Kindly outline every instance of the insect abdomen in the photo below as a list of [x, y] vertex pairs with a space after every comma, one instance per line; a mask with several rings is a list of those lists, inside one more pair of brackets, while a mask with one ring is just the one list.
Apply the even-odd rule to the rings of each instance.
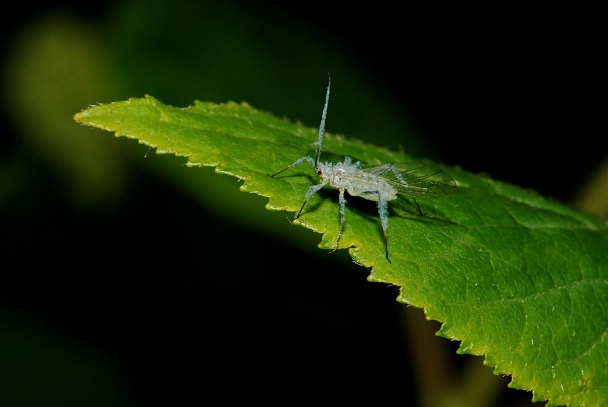
[[351, 177], [346, 188], [350, 195], [360, 197], [377, 202], [379, 196], [385, 201], [393, 200], [397, 198], [397, 192], [395, 188], [382, 178], [363, 172], [359, 172], [355, 174], [351, 174]]

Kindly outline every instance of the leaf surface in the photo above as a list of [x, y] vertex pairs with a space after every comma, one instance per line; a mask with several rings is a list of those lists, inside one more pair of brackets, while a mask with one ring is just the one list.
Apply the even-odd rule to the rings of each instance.
[[[512, 387], [533, 391], [535, 400], [548, 400], [551, 405], [603, 405], [608, 403], [608, 227], [602, 222], [530, 191], [454, 168], [439, 167], [457, 181], [458, 189], [446, 198], [418, 200], [426, 216], [419, 216], [411, 199], [405, 196], [389, 203], [390, 216], [388, 234], [391, 265], [385, 258], [382, 230], [375, 203], [347, 197], [346, 223], [340, 246], [348, 249], [354, 260], [372, 269], [369, 280], [401, 286], [399, 300], [425, 310], [427, 317], [443, 323], [439, 335], [461, 341], [460, 352], [484, 356], [496, 373], [512, 375]], [[302, 157], [314, 155], [317, 130], [261, 112], [244, 103], [217, 104], [198, 102], [186, 109], [167, 106], [149, 96], [93, 107], [76, 114], [75, 119], [79, 122], [137, 140], [164, 153], [187, 157], [189, 166], [215, 166], [217, 171], [244, 180], [241, 190], [270, 198], [267, 209], [298, 212], [309, 187], [318, 181], [313, 168], [305, 163], [272, 178], [268, 177]], [[340, 223], [337, 190], [325, 189], [312, 197], [296, 223], [323, 234], [320, 248], [335, 249]], [[331, 134], [325, 134], [321, 161], [342, 161], [345, 155], [369, 164], [413, 161], [406, 155]]]

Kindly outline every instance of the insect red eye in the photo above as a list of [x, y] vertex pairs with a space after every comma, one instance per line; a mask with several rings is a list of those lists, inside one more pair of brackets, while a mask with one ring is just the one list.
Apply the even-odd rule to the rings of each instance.
[[318, 170], [317, 173], [318, 175], [322, 175], [322, 171], [320, 170]]

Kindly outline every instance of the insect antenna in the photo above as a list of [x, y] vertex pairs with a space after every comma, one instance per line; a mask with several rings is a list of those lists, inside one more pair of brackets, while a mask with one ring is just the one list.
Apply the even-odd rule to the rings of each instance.
[[318, 139], [316, 143], [316, 151], [314, 164], [314, 168], [318, 168], [317, 167], [319, 160], [321, 149], [322, 141], [325, 129], [325, 124], [330, 93], [331, 79], [329, 76], [329, 80], [327, 88], [326, 95], [325, 103], [322, 114], [322, 117], [319, 129], [319, 134]]

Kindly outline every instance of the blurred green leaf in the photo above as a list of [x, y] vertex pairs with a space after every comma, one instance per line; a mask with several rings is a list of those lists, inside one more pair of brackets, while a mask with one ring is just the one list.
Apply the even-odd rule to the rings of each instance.
[[[362, 206], [358, 199], [350, 199], [346, 214], [346, 225], [340, 245], [348, 248], [355, 261], [372, 269], [369, 280], [401, 286], [400, 301], [425, 309], [428, 318], [444, 322], [439, 334], [447, 338], [462, 341], [460, 352], [486, 356], [486, 363], [495, 367], [495, 373], [512, 375], [512, 387], [534, 391], [534, 400], [549, 400], [549, 404], [600, 405], [608, 403], [608, 344], [608, 227], [600, 221], [529, 191], [455, 168], [446, 170], [458, 182], [458, 190], [448, 198], [420, 201], [426, 216], [418, 216], [414, 206], [405, 198], [390, 202], [389, 241], [392, 265], [385, 259], [381, 226], [374, 206]], [[164, 153], [188, 157], [188, 166], [215, 166], [217, 171], [243, 180], [241, 190], [270, 198], [267, 209], [297, 212], [310, 185], [317, 182], [313, 169], [306, 164], [272, 180], [268, 175], [284, 168], [298, 158], [313, 155], [317, 131], [257, 110], [244, 103], [217, 104], [198, 102], [187, 108], [170, 107], [149, 96], [85, 109], [74, 117], [79, 122], [137, 140]], [[320, 247], [334, 250], [339, 229], [339, 208], [336, 191], [325, 190], [313, 196], [297, 223], [323, 234]], [[323, 143], [322, 160], [335, 161], [347, 156], [368, 163], [404, 162], [412, 159], [405, 155], [327, 133]]]
[[114, 100], [119, 93], [107, 68], [107, 55], [103, 52], [98, 29], [71, 16], [58, 14], [47, 15], [18, 32], [12, 43], [13, 52], [7, 57], [4, 102], [13, 122], [19, 127], [18, 135], [26, 144], [24, 148], [29, 159], [33, 156], [41, 161], [58, 179], [59, 188], [76, 207], [91, 209], [98, 212], [110, 210], [120, 204], [129, 178], [128, 163], [120, 148], [99, 138], [84, 137], [82, 131], [69, 120], [74, 111], [84, 105]]

